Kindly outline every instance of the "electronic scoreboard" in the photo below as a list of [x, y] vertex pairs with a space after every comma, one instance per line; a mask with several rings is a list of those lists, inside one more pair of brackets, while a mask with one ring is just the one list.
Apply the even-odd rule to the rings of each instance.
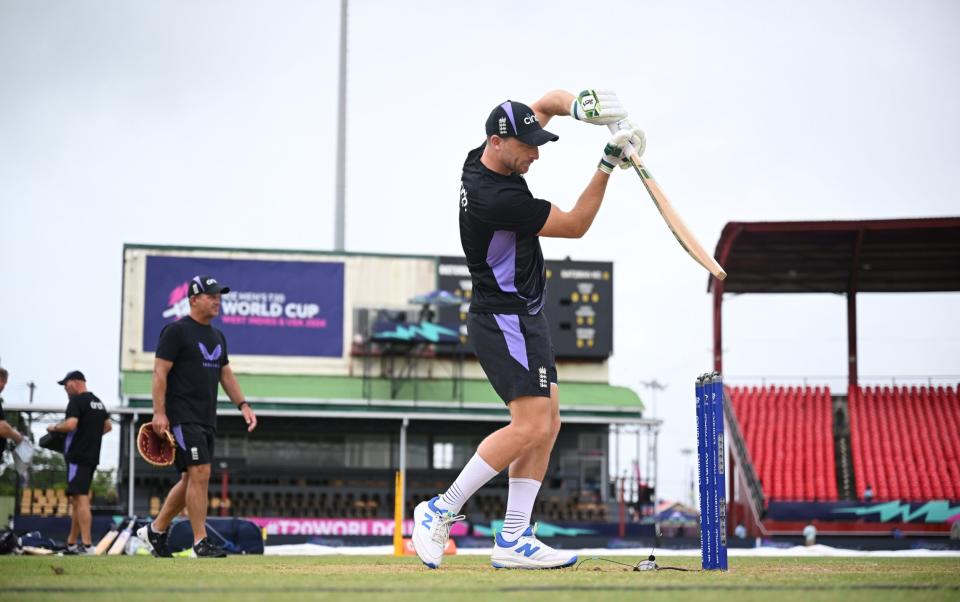
[[[604, 360], [612, 354], [613, 318], [613, 262], [601, 262], [562, 260], [546, 260], [547, 298], [544, 311], [550, 324], [552, 341], [557, 359]], [[438, 261], [438, 287], [466, 299], [462, 305], [438, 308], [438, 323], [459, 328], [462, 352], [473, 353], [467, 333], [466, 322], [472, 290], [471, 279], [464, 257], [440, 257]]]

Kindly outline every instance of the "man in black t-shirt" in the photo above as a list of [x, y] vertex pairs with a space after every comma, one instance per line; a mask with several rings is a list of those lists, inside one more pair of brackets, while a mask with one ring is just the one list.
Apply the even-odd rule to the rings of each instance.
[[[85, 377], [81, 371], [71, 371], [57, 383], [63, 386], [68, 395], [68, 403], [65, 420], [47, 428], [48, 432], [67, 433], [64, 449], [64, 454], [67, 467], [67, 494], [72, 503], [71, 526], [67, 541], [67, 553], [78, 554], [93, 554], [91, 530], [90, 488], [100, 457], [102, 437], [112, 429], [112, 423], [103, 403], [87, 388]], [[76, 542], [79, 536], [81, 543]]]
[[[615, 93], [587, 90], [577, 96], [555, 89], [530, 106], [509, 100], [495, 107], [486, 120], [486, 143], [468, 153], [463, 168], [459, 200], [460, 238], [472, 279], [472, 296], [467, 328], [479, 362], [494, 389], [508, 406], [512, 423], [486, 437], [448, 491], [415, 507], [412, 541], [420, 559], [431, 568], [439, 567], [452, 523], [465, 518], [458, 512], [475, 491], [501, 471], [509, 466], [509, 492], [503, 529], [496, 535], [492, 563], [497, 568], [555, 568], [573, 565], [577, 556], [553, 549], [537, 540], [529, 521], [560, 425], [557, 374], [547, 321], [542, 311], [546, 296], [546, 277], [539, 237], [580, 238], [588, 230], [599, 209], [613, 168], [624, 163], [624, 150], [630, 143], [640, 155], [645, 144], [644, 134], [628, 121]], [[539, 156], [539, 146], [559, 138], [543, 128], [553, 116], [567, 115], [597, 125], [615, 125], [616, 132], [606, 146], [596, 172], [569, 212], [532, 195], [523, 176]]]
[[167, 557], [171, 555], [167, 547], [167, 532], [170, 522], [186, 508], [194, 535], [193, 553], [198, 557], [222, 557], [226, 555], [221, 547], [207, 537], [205, 523], [207, 514], [209, 477], [214, 451], [218, 386], [222, 385], [229, 398], [241, 411], [251, 433], [257, 426], [256, 416], [246, 401], [229, 364], [226, 340], [222, 332], [211, 325], [212, 320], [219, 314], [221, 295], [229, 292], [230, 288], [220, 285], [212, 276], [196, 276], [189, 283], [190, 314], [163, 328], [157, 346], [153, 376], [153, 429], [157, 434], [172, 430], [177, 446], [174, 463], [182, 478], [170, 491], [159, 513], [152, 523], [140, 528], [136, 535], [151, 546], [156, 556]]
[[[15, 445], [19, 445], [24, 439], [23, 435], [16, 430], [6, 421], [6, 417], [3, 408], [3, 400], [0, 396], [0, 439], [4, 440], [0, 446], [0, 454], [5, 448], [5, 440], [10, 439]], [[2, 393], [8, 381], [8, 371], [4, 368], [0, 368], [0, 393]]]
[[[27, 480], [34, 451], [30, 439], [16, 430], [7, 420], [3, 407], [3, 398], [0, 396], [0, 457], [7, 448], [6, 440], [10, 439], [14, 443], [13, 453], [14, 465], [23, 483]], [[4, 390], [9, 378], [9, 372], [4, 368], [0, 367], [0, 394]]]

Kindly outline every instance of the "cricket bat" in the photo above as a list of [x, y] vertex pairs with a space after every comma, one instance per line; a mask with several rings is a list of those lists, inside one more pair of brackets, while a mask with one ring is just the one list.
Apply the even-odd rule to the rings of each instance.
[[98, 543], [95, 549], [95, 555], [99, 556], [106, 554], [110, 547], [117, 537], [119, 533], [119, 529], [122, 524], [122, 521], [118, 521], [111, 525], [110, 529], [107, 531]]
[[[690, 256], [719, 280], [724, 280], [727, 274], [714, 258], [703, 248], [684, 223], [663, 192], [656, 181], [646, 168], [633, 148], [629, 145], [625, 150], [630, 162], [663, 218], [679, 243]], [[618, 124], [607, 124], [613, 134], [618, 130]]]
[[129, 522], [127, 528], [120, 532], [116, 539], [110, 547], [107, 555], [122, 555], [127, 543], [130, 538], [137, 519], [134, 516]]

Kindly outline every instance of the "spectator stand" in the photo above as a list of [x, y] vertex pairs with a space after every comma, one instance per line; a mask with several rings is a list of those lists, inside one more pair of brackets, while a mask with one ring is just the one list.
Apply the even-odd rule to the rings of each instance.
[[[887, 518], [866, 527], [863, 522], [884, 516], [909, 530], [926, 532], [917, 522], [935, 522], [942, 512], [928, 503], [943, 503], [948, 510], [956, 499], [956, 387], [946, 384], [911, 387], [862, 387], [857, 364], [856, 300], [858, 292], [960, 292], [960, 217], [920, 219], [801, 222], [730, 222], [724, 227], [714, 254], [731, 275], [725, 280], [708, 279], [708, 291], [713, 293], [714, 343], [714, 369], [722, 372], [722, 308], [725, 294], [768, 293], [827, 293], [847, 296], [848, 361], [846, 378], [836, 394], [825, 385], [728, 387], [730, 423], [743, 431], [732, 435], [731, 463], [753, 475], [744, 475], [741, 470], [730, 470], [730, 487], [747, 486], [755, 508], [770, 532], [794, 529], [788, 522], [771, 520], [771, 511], [776, 505], [780, 517], [793, 516], [800, 531], [806, 519], [837, 520], [839, 506], [858, 506], [856, 523], [847, 527], [888, 534], [893, 528]], [[873, 488], [872, 504], [902, 503], [901, 511], [882, 512], [860, 507], [867, 483]], [[933, 527], [937, 532], [948, 529], [945, 522]], [[806, 516], [797, 504], [808, 504]], [[827, 528], [841, 528], [841, 524], [833, 521]]]

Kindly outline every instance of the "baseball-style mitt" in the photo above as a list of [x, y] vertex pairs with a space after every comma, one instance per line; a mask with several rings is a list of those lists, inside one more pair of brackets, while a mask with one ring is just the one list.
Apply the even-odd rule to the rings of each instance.
[[142, 425], [139, 430], [137, 440], [137, 449], [142, 458], [147, 462], [155, 466], [169, 466], [173, 464], [175, 457], [176, 447], [174, 439], [171, 433], [167, 430], [162, 436], [155, 433], [152, 427], [152, 421]]

